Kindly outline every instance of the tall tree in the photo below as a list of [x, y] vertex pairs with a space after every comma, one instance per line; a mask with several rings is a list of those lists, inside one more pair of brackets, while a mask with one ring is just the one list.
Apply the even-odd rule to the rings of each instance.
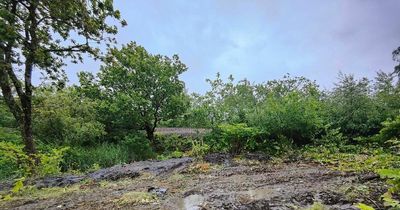
[[188, 69], [179, 59], [176, 54], [171, 58], [159, 55], [153, 55], [147, 52], [144, 48], [133, 43], [129, 43], [120, 49], [114, 48], [110, 49], [106, 59], [105, 65], [101, 67], [101, 71], [99, 74], [101, 88], [105, 93], [109, 99], [121, 109], [128, 113], [127, 117], [135, 118], [138, 127], [146, 131], [147, 137], [150, 141], [154, 141], [154, 132], [156, 127], [161, 120], [166, 120], [171, 119], [184, 112], [186, 107], [184, 89], [184, 82], [179, 79], [179, 75]]
[[[96, 57], [100, 54], [95, 45], [104, 40], [111, 43], [115, 41], [110, 35], [117, 33], [117, 26], [106, 24], [106, 19], [110, 17], [120, 20], [120, 11], [113, 9], [113, 0], [1, 0], [0, 5], [0, 85], [5, 101], [20, 127], [22, 136], [24, 140], [26, 152], [31, 155], [36, 153], [35, 143], [32, 134], [32, 97], [34, 89], [32, 82], [32, 74], [34, 70], [43, 71], [52, 79], [57, 80], [63, 73], [64, 60], [69, 58], [73, 62], [82, 61], [82, 53], [88, 53]], [[121, 20], [122, 25], [126, 25], [125, 21]]]
[[400, 47], [397, 48], [397, 49], [392, 52], [393, 58], [393, 60], [397, 62], [399, 64], [395, 66], [394, 71], [393, 73], [398, 75], [400, 78]]

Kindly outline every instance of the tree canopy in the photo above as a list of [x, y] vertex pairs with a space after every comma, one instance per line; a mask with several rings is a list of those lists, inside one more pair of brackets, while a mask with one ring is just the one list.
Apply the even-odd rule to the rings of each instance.
[[[110, 17], [120, 20], [120, 12], [114, 9], [112, 0], [91, 0], [87, 1], [79, 0], [64, 1], [58, 0], [5, 0], [0, 2], [0, 85], [5, 101], [19, 125], [25, 144], [25, 150], [33, 155], [36, 151], [32, 135], [32, 97], [34, 89], [32, 82], [32, 71], [43, 71], [50, 79], [57, 80], [64, 78], [62, 68], [66, 59], [70, 59], [74, 62], [82, 61], [82, 53], [88, 53], [96, 57], [100, 55], [95, 45], [104, 41], [111, 42], [115, 41], [110, 35], [117, 33], [117, 26], [107, 24], [106, 19]], [[126, 25], [125, 21], [121, 20], [122, 25]]]

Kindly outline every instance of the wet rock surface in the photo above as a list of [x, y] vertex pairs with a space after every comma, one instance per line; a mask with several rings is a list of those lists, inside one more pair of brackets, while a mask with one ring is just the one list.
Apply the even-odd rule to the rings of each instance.
[[69, 176], [51, 177], [50, 177], [33, 181], [34, 185], [38, 188], [55, 187], [61, 187], [74, 184], [79, 182], [83, 180], [85, 177], [86, 176], [81, 176], [67, 175]]
[[[357, 173], [348, 173], [331, 170], [319, 165], [301, 162], [276, 163], [261, 161], [255, 164], [253, 160], [236, 162], [232, 157], [214, 154], [206, 159], [211, 168], [207, 171], [186, 173], [179, 169], [188, 168], [195, 168], [197, 164], [204, 164], [204, 162], [196, 162], [189, 158], [173, 159], [165, 161], [146, 161], [116, 166], [98, 171], [89, 175], [94, 180], [109, 180], [106, 186], [95, 185], [84, 190], [53, 198], [35, 199], [26, 198], [23, 200], [0, 204], [0, 209], [113, 209], [117, 208], [130, 209], [242, 209], [270, 209], [274, 210], [297, 209], [305, 209], [317, 202], [323, 204], [329, 209], [356, 209], [353, 204], [363, 202], [371, 205], [380, 210], [382, 206], [373, 206], [379, 201], [381, 193], [385, 191], [382, 187], [382, 181], [370, 175]], [[150, 202], [121, 203], [117, 202], [125, 193], [140, 192], [152, 195], [157, 199]], [[349, 194], [350, 189], [367, 189], [355, 194]], [[142, 172], [149, 172], [152, 176], [146, 176]], [[226, 166], [226, 161], [234, 163]]]
[[212, 153], [207, 155], [203, 158], [204, 160], [204, 161], [215, 164], [230, 164], [232, 162], [233, 156], [227, 153]]
[[163, 161], [144, 161], [136, 162], [129, 164], [119, 165], [97, 171], [88, 175], [88, 177], [92, 179], [97, 181], [102, 180], [117, 180], [123, 178], [133, 178], [139, 176], [141, 172], [146, 172], [151, 173], [157, 175], [162, 175], [160, 174], [171, 172], [172, 170], [181, 168], [192, 162], [192, 158], [178, 158], [174, 159], [171, 159]]
[[[156, 175], [161, 175], [186, 166], [193, 161], [191, 158], [177, 158], [163, 161], [144, 161], [134, 162], [129, 164], [117, 165], [109, 168], [101, 169], [95, 172], [84, 175], [77, 176], [73, 175], [60, 176], [54, 177], [47, 177], [42, 179], [34, 180], [29, 180], [24, 184], [30, 185], [34, 185], [38, 188], [58, 187], [62, 187], [75, 184], [80, 182], [85, 179], [97, 181], [105, 180], [114, 181], [125, 178], [134, 178], [140, 176], [141, 173], [146, 172]], [[0, 186], [3, 190], [12, 189], [12, 182], [7, 182]]]

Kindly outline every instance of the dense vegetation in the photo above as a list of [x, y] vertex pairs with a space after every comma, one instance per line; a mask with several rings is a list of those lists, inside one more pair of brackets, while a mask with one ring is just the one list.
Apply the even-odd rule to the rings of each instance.
[[[112, 1], [71, 1], [61, 6], [59, 1], [27, 1], [26, 5], [19, 1], [6, 0], [0, 3], [0, 84], [2, 91], [0, 98], [0, 179], [18, 178], [29, 175], [42, 176], [67, 172], [82, 172], [121, 163], [152, 158], [180, 157], [186, 155], [200, 157], [209, 152], [226, 152], [238, 155], [248, 152], [261, 152], [271, 156], [289, 156], [295, 154], [323, 163], [332, 163], [344, 170], [366, 170], [378, 172], [392, 180], [393, 186], [386, 195], [386, 203], [395, 207], [399, 205], [392, 197], [399, 189], [399, 171], [400, 161], [398, 155], [400, 143], [400, 96], [399, 65], [392, 74], [378, 71], [375, 78], [356, 78], [352, 75], [339, 73], [337, 82], [331, 90], [323, 90], [313, 81], [306, 78], [284, 75], [282, 79], [267, 81], [257, 84], [245, 79], [236, 82], [232, 76], [224, 80], [218, 73], [215, 78], [207, 80], [211, 88], [204, 94], [186, 92], [184, 83], [179, 77], [187, 68], [176, 55], [170, 57], [147, 52], [145, 48], [132, 42], [121, 47], [110, 46], [105, 56], [95, 47], [89, 46], [89, 41], [114, 41], [107, 34], [116, 34], [116, 27], [107, 25], [105, 20], [108, 16], [120, 20], [119, 12], [112, 7]], [[64, 58], [68, 57], [75, 61], [81, 61], [81, 53], [89, 53], [102, 60], [102, 65], [96, 75], [86, 72], [79, 72], [79, 84], [67, 86], [61, 70]], [[176, 136], [157, 136], [154, 129], [161, 126], [174, 127], [209, 128], [213, 131], [201, 138], [187, 138]], [[31, 76], [34, 67], [48, 74], [48, 80], [37, 88], [32, 85]], [[82, 36], [86, 42], [80, 43], [70, 37], [72, 33], [76, 36]], [[393, 52], [394, 61], [399, 61], [399, 48]]]
[[[132, 43], [119, 50], [112, 48], [113, 53], [125, 52], [128, 59], [123, 61], [110, 57], [101, 68], [97, 76], [84, 72], [79, 73], [81, 84], [62, 88], [45, 85], [36, 88], [33, 100], [33, 133], [41, 153], [49, 153], [55, 148], [67, 148], [61, 166], [62, 171], [75, 170], [88, 170], [95, 164], [104, 167], [123, 162], [160, 157], [173, 153], [190, 153], [192, 149], [204, 149], [203, 153], [222, 151], [238, 154], [259, 151], [271, 155], [279, 155], [293, 150], [315, 146], [338, 149], [344, 152], [356, 152], [363, 149], [381, 149], [385, 152], [396, 151], [397, 139], [399, 135], [400, 86], [396, 75], [379, 72], [373, 81], [366, 78], [358, 79], [351, 75], [340, 74], [337, 82], [331, 91], [321, 90], [315, 82], [302, 77], [292, 77], [286, 74], [281, 80], [274, 80], [259, 84], [251, 84], [247, 79], [235, 83], [232, 76], [225, 82], [218, 74], [215, 80], [209, 80], [211, 87], [205, 94], [196, 94], [188, 95], [184, 90], [184, 83], [177, 77], [186, 68], [176, 56], [172, 59], [147, 53], [144, 48]], [[1, 107], [0, 135], [2, 143], [20, 148], [22, 156], [21, 138], [16, 121], [2, 100]], [[200, 139], [183, 138], [176, 136], [158, 136], [153, 134], [156, 126], [190, 127], [209, 128], [213, 131]], [[3, 167], [14, 165], [12, 171], [2, 169], [2, 178], [10, 175], [21, 161], [15, 159], [15, 163], [3, 162]], [[147, 56], [149, 61], [142, 57]]]

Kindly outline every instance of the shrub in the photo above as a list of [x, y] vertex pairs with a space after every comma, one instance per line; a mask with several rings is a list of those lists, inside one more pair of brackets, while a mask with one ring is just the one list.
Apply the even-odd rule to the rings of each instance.
[[103, 167], [108, 167], [116, 164], [125, 163], [129, 162], [129, 159], [127, 151], [122, 145], [118, 145], [114, 144], [105, 143], [92, 147], [71, 147], [67, 152], [65, 156], [64, 161], [62, 165], [62, 171], [75, 170], [81, 171], [85, 171], [91, 169], [95, 163]]
[[210, 146], [207, 144], [201, 139], [202, 140], [192, 140], [192, 147], [190, 151], [188, 153], [189, 156], [197, 157], [197, 158], [205, 156], [210, 150]]
[[11, 142], [0, 141], [0, 178], [3, 179], [8, 178], [13, 176], [17, 177], [21, 177], [31, 173], [31, 167], [33, 163], [29, 157], [24, 153], [23, 149], [23, 145], [15, 144]]
[[71, 170], [86, 171], [92, 169], [94, 165], [102, 167], [109, 167], [118, 164], [132, 162], [130, 161], [142, 160], [154, 157], [155, 156], [150, 146], [149, 140], [146, 139], [143, 135], [134, 133], [136, 134], [131, 134], [124, 137], [120, 144], [105, 143], [92, 147], [86, 147], [78, 146], [72, 147], [67, 153], [64, 160], [62, 170], [65, 171]]
[[13, 176], [18, 177], [22, 177], [29, 176], [33, 175], [38, 176], [55, 175], [61, 173], [61, 164], [65, 153], [69, 148], [67, 147], [58, 149], [54, 148], [49, 153], [42, 152], [37, 154], [38, 161], [38, 165], [34, 164], [34, 160], [31, 157], [27, 156], [23, 150], [23, 146], [9, 142], [0, 141], [0, 169], [2, 169], [0, 174], [0, 178], [8, 178]]
[[69, 147], [63, 147], [65, 148], [56, 149], [52, 149], [50, 153], [44, 154], [39, 154], [38, 156], [40, 160], [40, 163], [37, 168], [38, 168], [37, 172], [39, 176], [56, 175], [60, 173], [61, 171], [61, 165], [64, 156]]
[[272, 95], [267, 97], [263, 103], [249, 116], [250, 125], [257, 127], [262, 130], [269, 132], [269, 139], [277, 139], [278, 136], [284, 136], [289, 139], [293, 140], [294, 143], [298, 145], [303, 145], [311, 142], [320, 131], [323, 123], [320, 114], [321, 103], [317, 98], [310, 96], [304, 96], [297, 92], [291, 92], [281, 96]]
[[157, 148], [155, 148], [157, 152], [168, 153], [168, 152], [179, 151], [189, 151], [191, 148], [192, 141], [191, 137], [186, 137], [179, 135], [174, 134], [170, 135], [162, 135], [158, 134], [157, 136], [156, 134], [156, 139], [157, 145], [154, 146]]
[[126, 136], [125, 135], [122, 145], [126, 151], [127, 153], [128, 159], [129, 161], [136, 160], [144, 160], [155, 156], [150, 145], [150, 143], [148, 139], [142, 134], [131, 134]]
[[258, 129], [250, 127], [243, 123], [238, 124], [223, 124], [216, 127], [206, 139], [206, 143], [208, 143], [211, 147], [217, 151], [229, 152], [233, 154], [238, 154], [245, 150], [254, 151], [258, 146], [260, 136], [261, 138], [261, 133]]
[[400, 115], [393, 120], [388, 120], [384, 122], [383, 123], [383, 127], [380, 131], [376, 138], [380, 143], [383, 143], [390, 140], [398, 140], [399, 137], [400, 139]]
[[97, 111], [98, 103], [87, 98], [81, 98], [73, 88], [70, 88], [55, 92], [44, 90], [39, 91], [35, 99], [35, 108], [33, 115], [33, 125], [34, 135], [43, 142], [48, 144], [67, 145], [72, 146], [93, 145], [97, 143], [100, 138], [106, 134], [105, 129], [105, 125], [98, 121]]

